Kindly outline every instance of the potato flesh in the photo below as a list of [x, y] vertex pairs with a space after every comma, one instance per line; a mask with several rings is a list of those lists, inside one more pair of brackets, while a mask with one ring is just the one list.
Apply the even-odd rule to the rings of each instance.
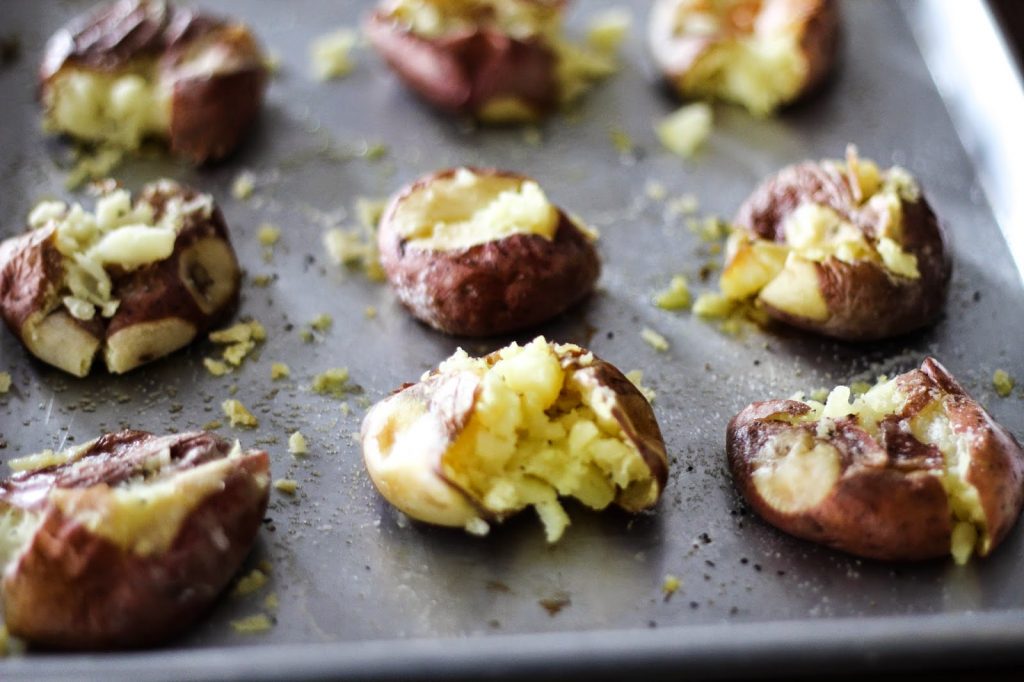
[[626, 438], [614, 420], [602, 417], [603, 407], [593, 403], [585, 391], [572, 390], [570, 374], [563, 369], [550, 344], [540, 338], [523, 347], [514, 344], [503, 351], [501, 359], [483, 373], [480, 393], [472, 418], [441, 461], [444, 475], [479, 500], [488, 511], [503, 516], [533, 505], [544, 524], [548, 542], [558, 541], [569, 521], [557, 498], [571, 495], [592, 509], [604, 509], [633, 483], [649, 479], [651, 474], [638, 450]]
[[29, 215], [29, 225], [35, 229], [56, 222], [55, 247], [64, 256], [65, 282], [61, 301], [72, 316], [81, 320], [91, 320], [97, 313], [109, 318], [116, 312], [118, 301], [112, 297], [112, 283], [106, 268], [114, 266], [129, 270], [166, 259], [172, 255], [176, 238], [186, 216], [197, 211], [208, 217], [212, 211], [212, 198], [204, 194], [187, 202], [179, 197], [173, 197], [166, 202], [163, 214], [157, 221], [152, 206], [144, 202], [132, 202], [130, 193], [119, 188], [98, 199], [94, 212], [90, 213], [79, 204], [68, 206], [62, 202], [41, 202]]
[[920, 279], [916, 255], [904, 250], [899, 242], [902, 232], [902, 201], [920, 196], [912, 177], [896, 166], [883, 174], [873, 162], [856, 158], [856, 150], [851, 147], [846, 164], [832, 160], [825, 162], [850, 178], [855, 200], [874, 209], [883, 217], [878, 235], [872, 239], [829, 207], [809, 202], [799, 205], [783, 222], [784, 243], [769, 241], [743, 230], [735, 231], [729, 240], [727, 263], [720, 279], [720, 289], [725, 296], [736, 301], [754, 297], [778, 310], [810, 320], [825, 321], [830, 314], [819, 287], [815, 264], [831, 259], [851, 264], [868, 261], [878, 264], [894, 276], [910, 279]]
[[[955, 434], [940, 398], [934, 401], [909, 420], [907, 426], [911, 435], [920, 442], [937, 447], [943, 456], [943, 469], [929, 472], [939, 477], [946, 492], [955, 527], [951, 539], [951, 553], [957, 563], [964, 564], [974, 551], [986, 554], [992, 542], [986, 531], [987, 521], [978, 490], [966, 479], [971, 463], [971, 445], [969, 436]], [[907, 396], [900, 391], [895, 379], [878, 383], [864, 394], [850, 401], [851, 390], [846, 386], [838, 386], [831, 391], [824, 404], [816, 401], [804, 401], [813, 409], [796, 420], [803, 422], [819, 421], [817, 438], [828, 438], [832, 422], [853, 415], [862, 427], [875, 437], [879, 435], [879, 423], [888, 416], [899, 413], [903, 410]]]
[[[169, 450], [159, 451], [146, 466], [155, 475], [151, 480], [140, 479], [109, 489], [108, 494], [91, 496], [87, 490], [56, 488], [50, 494], [51, 503], [67, 517], [76, 520], [94, 534], [140, 556], [149, 556], [167, 551], [185, 520], [205, 498], [223, 489], [225, 479], [242, 451], [237, 445], [228, 456], [203, 463], [189, 469], [160, 477], [160, 469], [171, 462]], [[261, 474], [256, 482], [263, 486], [270, 484], [267, 476]]]
[[392, 217], [396, 231], [414, 247], [435, 251], [461, 250], [476, 245], [498, 240], [516, 234], [534, 234], [552, 240], [559, 224], [559, 213], [535, 182], [516, 177], [477, 174], [467, 169], [458, 169], [453, 175], [434, 180], [405, 197]]
[[166, 135], [170, 125], [172, 92], [155, 79], [155, 65], [140, 68], [134, 73], [112, 75], [66, 67], [47, 84], [45, 97], [47, 110], [44, 126], [50, 131], [66, 133], [83, 140], [99, 143], [107, 143], [128, 150], [138, 149], [145, 137]]
[[788, 12], [771, 1], [753, 2], [749, 0], [693, 0], [679, 3], [675, 9], [674, 34], [696, 39], [705, 38], [712, 42], [691, 68], [677, 78], [679, 88], [689, 96], [721, 99], [742, 105], [755, 115], [768, 115], [781, 105], [793, 100], [800, 92], [806, 80], [809, 67], [801, 45], [803, 25], [791, 19]]
[[835, 447], [825, 442], [817, 441], [804, 431], [794, 432], [795, 439], [777, 438], [772, 441], [761, 465], [754, 470], [752, 479], [759, 494], [774, 508], [786, 513], [799, 513], [813, 508], [822, 502], [831, 491], [840, 474], [839, 456]]
[[[571, 104], [583, 94], [593, 82], [607, 77], [618, 71], [615, 59], [608, 49], [592, 49], [569, 42], [562, 37], [560, 8], [557, 2], [526, 0], [393, 0], [384, 7], [386, 14], [415, 34], [428, 39], [435, 39], [456, 31], [471, 29], [478, 26], [489, 26], [517, 40], [540, 39], [556, 54], [556, 78], [559, 84], [559, 100], [564, 105]], [[536, 120], [537, 112], [516, 100], [507, 98], [486, 105], [478, 117], [487, 122], [522, 122]]]
[[8, 565], [15, 560], [25, 547], [44, 519], [42, 514], [25, 511], [16, 507], [5, 506], [0, 506], [0, 576], [4, 573]]

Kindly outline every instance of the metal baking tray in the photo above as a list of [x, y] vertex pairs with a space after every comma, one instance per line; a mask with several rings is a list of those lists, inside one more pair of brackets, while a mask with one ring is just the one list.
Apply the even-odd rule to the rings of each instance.
[[[659, 148], [651, 123], [677, 106], [658, 86], [642, 40], [647, 2], [576, 2], [569, 30], [580, 32], [590, 12], [631, 3], [635, 19], [620, 73], [588, 95], [577, 119], [557, 118], [542, 127], [543, 145], [527, 145], [520, 129], [473, 130], [433, 114], [408, 94], [369, 50], [361, 49], [351, 77], [323, 84], [310, 77], [310, 39], [336, 27], [356, 25], [369, 4], [320, 0], [262, 3], [223, 0], [208, 6], [246, 19], [282, 61], [261, 122], [245, 148], [224, 164], [198, 170], [153, 157], [130, 163], [116, 173], [130, 188], [164, 175], [197, 185], [218, 197], [249, 275], [274, 275], [269, 287], [244, 286], [240, 314], [262, 320], [270, 335], [255, 357], [229, 378], [210, 377], [201, 361], [216, 351], [203, 343], [125, 376], [68, 377], [29, 358], [10, 333], [0, 334], [0, 369], [13, 372], [14, 389], [0, 400], [0, 460], [67, 445], [125, 425], [159, 432], [194, 429], [220, 417], [219, 403], [232, 391], [259, 416], [258, 430], [220, 432], [271, 451], [274, 475], [300, 481], [295, 498], [275, 493], [249, 569], [264, 559], [272, 564], [271, 584], [255, 596], [225, 597], [189, 634], [161, 649], [134, 653], [81, 655], [29, 654], [0, 661], [4, 679], [89, 678], [419, 678], [636, 673], [718, 676], [1020, 663], [1024, 657], [1024, 528], [1018, 526], [993, 557], [956, 568], [950, 560], [899, 566], [860, 560], [788, 537], [744, 511], [724, 466], [724, 429], [729, 416], [752, 400], [905, 370], [934, 353], [1015, 433], [1024, 433], [1021, 391], [999, 400], [989, 382], [996, 367], [1024, 379], [1024, 336], [1022, 130], [1024, 95], [1001, 36], [982, 2], [843, 2], [845, 33], [837, 76], [827, 90], [772, 120], [755, 120], [736, 108], [717, 106], [714, 134], [698, 158], [686, 163]], [[425, 171], [456, 164], [498, 165], [534, 175], [556, 201], [599, 227], [605, 267], [597, 296], [557, 321], [526, 334], [585, 344], [625, 370], [640, 369], [657, 394], [655, 404], [672, 459], [670, 482], [657, 513], [636, 518], [570, 508], [573, 524], [560, 544], [548, 548], [535, 518], [525, 513], [482, 538], [411, 524], [378, 497], [364, 473], [354, 437], [366, 405], [439, 362], [461, 344], [473, 353], [494, 349], [509, 340], [468, 341], [442, 336], [408, 318], [385, 287], [331, 264], [320, 244], [325, 227], [354, 225], [356, 197], [382, 197]], [[794, 334], [751, 331], [733, 338], [688, 315], [661, 311], [649, 299], [676, 272], [696, 275], [709, 258], [701, 241], [644, 190], [650, 180], [699, 198], [702, 213], [730, 216], [758, 179], [790, 161], [841, 156], [848, 141], [857, 143], [863, 156], [912, 168], [953, 239], [955, 274], [946, 316], [930, 331], [885, 343], [851, 346]], [[14, 234], [35, 199], [66, 195], [66, 148], [40, 133], [34, 77], [45, 37], [90, 2], [7, 1], [0, 10], [0, 34], [19, 39], [18, 58], [0, 68], [0, 234]], [[308, 389], [313, 374], [346, 365], [362, 392], [346, 397], [352, 412]], [[280, 597], [274, 628], [263, 635], [240, 635], [228, 623], [260, 611], [269, 591]], [[255, 234], [263, 221], [282, 227], [282, 239], [267, 263]], [[231, 197], [231, 181], [246, 168], [256, 175], [256, 193], [246, 201]], [[333, 315], [334, 327], [305, 344], [298, 334], [319, 312]], [[308, 437], [311, 455], [301, 461], [286, 453], [286, 435], [297, 428]], [[671, 349], [657, 354], [638, 334], [647, 325], [668, 337]], [[611, 130], [628, 132], [637, 149], [623, 157], [609, 139]], [[288, 362], [292, 380], [270, 382], [270, 362]], [[680, 577], [683, 586], [670, 600], [660, 590], [666, 573]], [[388, 146], [383, 160], [365, 152], [378, 142]]]

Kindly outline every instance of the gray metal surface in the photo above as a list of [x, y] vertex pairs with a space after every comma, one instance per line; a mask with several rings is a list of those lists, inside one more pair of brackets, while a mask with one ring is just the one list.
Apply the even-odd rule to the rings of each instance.
[[[333, 27], [355, 24], [366, 3], [218, 1], [216, 9], [245, 18], [283, 62], [253, 140], [228, 163], [199, 171], [159, 159], [128, 164], [116, 174], [130, 186], [168, 174], [216, 195], [250, 275], [276, 275], [267, 289], [245, 284], [240, 314], [262, 320], [270, 335], [258, 354], [231, 377], [213, 378], [201, 363], [216, 350], [204, 343], [123, 377], [98, 374], [80, 382], [32, 360], [6, 330], [0, 337], [0, 369], [13, 373], [14, 390], [0, 399], [0, 460], [83, 440], [123, 425], [160, 432], [198, 428], [217, 417], [231, 386], [260, 419], [259, 429], [220, 431], [271, 451], [274, 475], [299, 480], [297, 497], [273, 494], [267, 526], [247, 567], [266, 559], [274, 567], [270, 586], [252, 597], [225, 597], [192, 633], [157, 653], [74, 657], [33, 655], [0, 663], [0, 676], [88, 675], [262, 677], [343, 674], [526, 674], [553, 665], [580, 670], [626, 662], [718, 673], [785, 670], [839, 656], [845, 668], [959, 657], [977, 664], [1024, 654], [1024, 529], [1018, 526], [993, 557], [958, 568], [949, 561], [897, 566], [859, 560], [790, 538], [744, 512], [724, 466], [723, 439], [726, 420], [747, 402], [908, 369], [930, 353], [941, 359], [1015, 434], [1024, 433], [1021, 392], [999, 400], [989, 382], [996, 367], [1024, 380], [1024, 289], [988, 202], [903, 15], [927, 10], [925, 3], [844, 2], [846, 33], [837, 79], [824, 93], [772, 120], [755, 120], [735, 108], [717, 107], [713, 137], [698, 158], [686, 163], [660, 149], [650, 124], [677, 105], [658, 89], [642, 43], [645, 3], [639, 2], [621, 73], [588, 96], [578, 122], [558, 118], [543, 127], [544, 145], [531, 147], [515, 129], [471, 132], [430, 112], [409, 96], [369, 50], [360, 50], [353, 75], [324, 85], [310, 77], [308, 42]], [[598, 296], [536, 333], [585, 344], [624, 370], [641, 369], [658, 395], [654, 404], [673, 460], [669, 485], [657, 513], [637, 518], [570, 508], [573, 524], [558, 546], [546, 547], [537, 520], [527, 513], [481, 539], [407, 523], [379, 498], [365, 476], [354, 434], [362, 417], [361, 396], [373, 401], [436, 364], [461, 344], [415, 323], [397, 306], [387, 288], [332, 265], [319, 244], [327, 222], [353, 226], [356, 197], [382, 197], [425, 171], [456, 164], [496, 165], [534, 175], [555, 201], [600, 228], [604, 271]], [[643, 192], [650, 179], [700, 199], [702, 213], [729, 216], [761, 177], [792, 161], [842, 155], [846, 142], [857, 142], [863, 155], [914, 170], [952, 237], [956, 269], [946, 317], [928, 332], [887, 343], [851, 346], [790, 334], [723, 335], [698, 319], [652, 307], [650, 297], [678, 271], [695, 276], [709, 258], [701, 241]], [[0, 235], [14, 234], [35, 199], [64, 195], [63, 148], [39, 133], [33, 76], [45, 36], [88, 3], [3, 2], [0, 32], [21, 38], [20, 60], [0, 70]], [[346, 365], [364, 393], [348, 397], [353, 413], [307, 389], [316, 372]], [[228, 621], [259, 612], [271, 590], [281, 598], [274, 629], [263, 635], [237, 635]], [[262, 221], [282, 227], [282, 239], [268, 264], [255, 236]], [[230, 183], [245, 168], [257, 174], [256, 197], [244, 202], [231, 198]], [[335, 326], [310, 345], [299, 340], [299, 330], [320, 313], [332, 314]], [[613, 128], [627, 131], [640, 149], [637, 159], [621, 159], [608, 137]], [[307, 436], [311, 454], [300, 461], [287, 453], [286, 435], [297, 428]], [[658, 330], [672, 342], [668, 353], [657, 353], [639, 338], [644, 325]], [[370, 161], [350, 152], [380, 141], [390, 148], [385, 160]], [[660, 592], [665, 574], [678, 575], [683, 585], [669, 601]], [[573, 13], [577, 30], [590, 12], [615, 2], [586, 2]], [[271, 361], [288, 362], [291, 380], [270, 382]], [[508, 339], [464, 344], [472, 352], [489, 351]], [[538, 601], [552, 598], [570, 601], [553, 616]], [[363, 317], [366, 306], [378, 308], [376, 320]]]

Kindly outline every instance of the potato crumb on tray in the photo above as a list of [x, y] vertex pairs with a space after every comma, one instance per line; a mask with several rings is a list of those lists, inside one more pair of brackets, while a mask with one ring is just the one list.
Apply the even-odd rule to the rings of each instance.
[[238, 399], [227, 399], [222, 404], [222, 409], [230, 424], [233, 427], [239, 426], [247, 428], [256, 428], [259, 424], [257, 419]]
[[670, 345], [667, 339], [660, 333], [648, 327], [646, 327], [641, 330], [641, 336], [646, 343], [647, 343], [658, 352], [665, 352], [669, 349]]
[[268, 631], [273, 627], [273, 623], [267, 615], [261, 613], [255, 615], [231, 621], [230, 625], [238, 634], [260, 634]]

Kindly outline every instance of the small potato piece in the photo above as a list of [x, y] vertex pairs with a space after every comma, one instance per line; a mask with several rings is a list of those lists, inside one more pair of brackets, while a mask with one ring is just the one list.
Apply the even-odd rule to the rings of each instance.
[[264, 515], [269, 493], [269, 457], [264, 451], [243, 451], [212, 434], [199, 432], [158, 437], [141, 431], [124, 431], [105, 435], [85, 445], [57, 455], [49, 453], [41, 468], [27, 468], [0, 482], [0, 588], [6, 624], [12, 634], [40, 647], [66, 649], [107, 649], [155, 645], [186, 629], [207, 610], [237, 571], [252, 547]]
[[209, 196], [166, 180], [146, 185], [134, 202], [127, 191], [109, 187], [91, 214], [79, 205], [69, 206], [61, 202], [44, 202], [30, 216], [30, 231], [0, 243], [0, 315], [31, 353], [48, 363], [79, 377], [88, 375], [96, 356], [101, 354], [109, 372], [122, 373], [181, 348], [226, 316], [236, 305], [240, 281], [240, 271], [222, 215]]
[[840, 13], [834, 0], [656, 0], [650, 16], [649, 45], [655, 61], [672, 87], [684, 98], [720, 99], [742, 105], [755, 115], [768, 115], [815, 89], [831, 71], [837, 51]]
[[493, 123], [535, 122], [578, 97], [593, 82], [615, 71], [614, 61], [605, 53], [566, 43], [561, 34], [562, 0], [383, 0], [365, 24], [370, 42], [407, 86], [440, 110]]
[[845, 161], [806, 162], [788, 167], [766, 180], [740, 208], [729, 243], [720, 285], [723, 295], [736, 302], [752, 299], [771, 317], [801, 329], [849, 341], [877, 340], [910, 332], [935, 322], [944, 304], [952, 267], [943, 231], [912, 177], [903, 169], [895, 167], [882, 171], [872, 161], [859, 159], [852, 145]]
[[734, 482], [751, 507], [768, 522], [790, 534], [864, 557], [891, 561], [922, 560], [951, 554], [958, 563], [965, 563], [973, 553], [986, 557], [1009, 533], [1024, 506], [1024, 450], [1007, 430], [993, 420], [936, 360], [927, 358], [921, 367], [875, 386], [850, 402], [850, 389], [841, 386], [833, 390], [824, 404], [815, 401], [773, 400], [751, 404], [732, 419], [727, 430], [727, 455]]
[[236, 148], [260, 111], [268, 75], [264, 55], [247, 26], [156, 0], [120, 0], [103, 4], [59, 30], [48, 43], [39, 76], [45, 129], [92, 143], [103, 143], [133, 152], [149, 137], [165, 140], [172, 153], [198, 163], [222, 158]]
[[524, 176], [492, 169], [459, 169], [442, 170], [415, 181], [395, 195], [381, 219], [378, 237], [381, 264], [396, 295], [416, 318], [448, 334], [471, 336], [490, 336], [528, 328], [554, 317], [591, 294], [601, 267], [591, 234], [549, 201], [536, 183]]
[[412, 518], [437, 525], [461, 527], [474, 534], [486, 534], [490, 525], [531, 506], [540, 515], [549, 542], [557, 542], [570, 522], [558, 499], [569, 496], [598, 511], [613, 503], [633, 513], [654, 507], [667, 481], [668, 459], [653, 409], [636, 387], [616, 369], [578, 346], [551, 344], [541, 336], [525, 346], [511, 345], [482, 358], [471, 358], [460, 350], [416, 384], [407, 385], [374, 406], [363, 420], [361, 435], [365, 464], [372, 480], [384, 498]]

